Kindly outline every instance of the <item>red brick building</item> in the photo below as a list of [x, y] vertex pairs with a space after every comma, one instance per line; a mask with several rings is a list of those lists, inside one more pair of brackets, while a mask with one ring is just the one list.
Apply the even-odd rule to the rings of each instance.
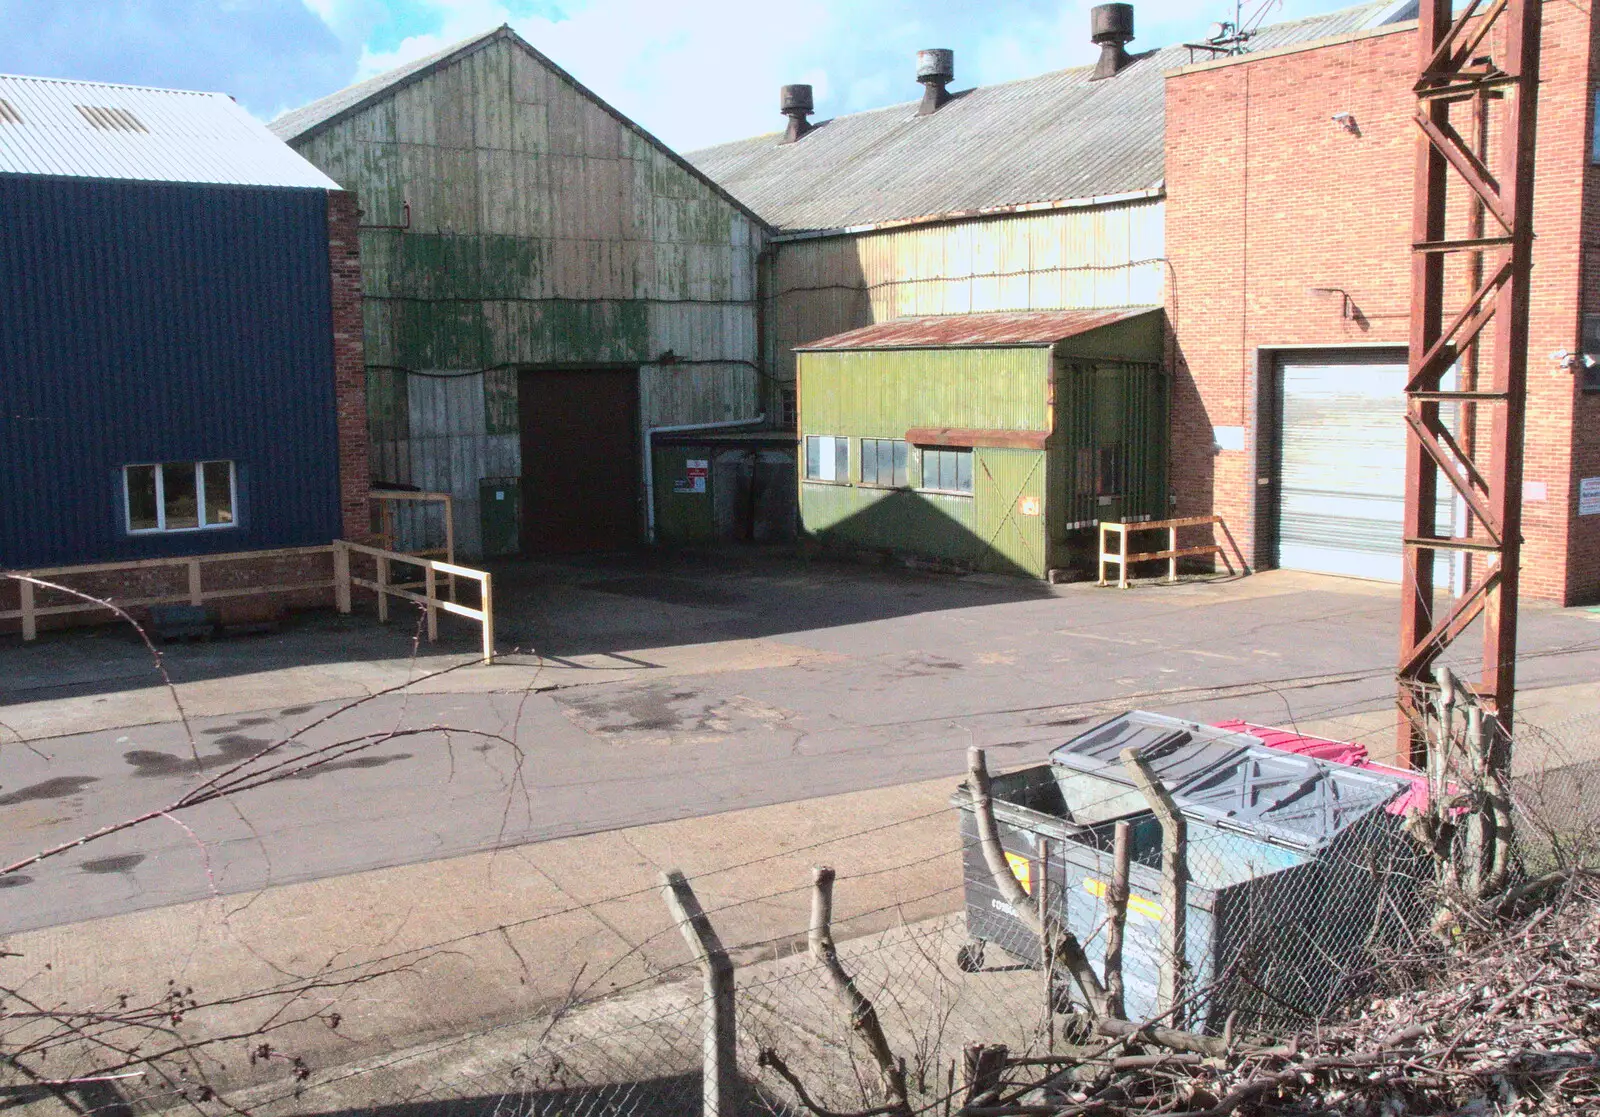
[[[1220, 513], [1253, 567], [1283, 566], [1398, 579], [1404, 349], [1408, 338], [1413, 170], [1418, 131], [1413, 121], [1418, 32], [1412, 21], [1294, 46], [1180, 67], [1166, 79], [1167, 304], [1173, 343], [1172, 488], [1178, 515]], [[1584, 315], [1600, 315], [1600, 185], [1592, 108], [1600, 75], [1600, 37], [1589, 9], [1545, 2], [1538, 131], [1522, 583], [1526, 595], [1571, 604], [1600, 599], [1600, 515], [1580, 509], [1580, 481], [1600, 476], [1600, 367], [1585, 369]], [[1459, 260], [1447, 280], [1450, 297], [1464, 302], [1469, 276]], [[1600, 361], [1593, 318], [1588, 349]]]

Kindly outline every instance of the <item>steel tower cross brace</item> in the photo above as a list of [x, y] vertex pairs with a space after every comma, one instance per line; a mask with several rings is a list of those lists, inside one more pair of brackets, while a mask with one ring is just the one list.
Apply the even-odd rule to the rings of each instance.
[[[1454, 16], [1451, 0], [1422, 0], [1419, 13], [1418, 141], [1414, 198], [1411, 325], [1406, 393], [1406, 484], [1398, 694], [1401, 750], [1418, 765], [1425, 757], [1420, 698], [1433, 685], [1433, 665], [1476, 619], [1482, 618], [1482, 671], [1471, 687], [1501, 728], [1492, 762], [1508, 766], [1515, 673], [1536, 115], [1540, 19], [1540, 0], [1471, 0]], [[1434, 557], [1454, 552], [1468, 571], [1463, 590], [1446, 608], [1435, 609]], [[1448, 258], [1467, 260], [1470, 291], [1462, 304], [1447, 309], [1446, 280]], [[1435, 521], [1439, 495], [1458, 497], [1468, 525], [1461, 535]], [[1454, 404], [1466, 445], [1448, 428], [1440, 412], [1444, 404]], [[1443, 378], [1454, 366], [1461, 381], [1444, 391]], [[1487, 340], [1489, 360], [1480, 363], [1478, 349]], [[1492, 134], [1499, 158], [1487, 157]], [[1459, 222], [1465, 228], [1453, 236], [1448, 226]]]

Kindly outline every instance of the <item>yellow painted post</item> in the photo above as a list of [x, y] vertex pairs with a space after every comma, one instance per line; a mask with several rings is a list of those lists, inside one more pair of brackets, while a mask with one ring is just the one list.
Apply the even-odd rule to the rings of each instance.
[[31, 582], [24, 580], [18, 582], [20, 599], [21, 621], [21, 629], [24, 640], [29, 641], [36, 639], [37, 633], [37, 622], [35, 613], [34, 586]]
[[1107, 584], [1106, 573], [1106, 549], [1108, 529], [1108, 525], [1103, 521], [1098, 524], [1098, 578], [1097, 585], [1104, 588]]
[[188, 573], [188, 588], [191, 606], [201, 606], [203, 602], [201, 564], [199, 558], [192, 558], [187, 561]]
[[387, 623], [389, 609], [388, 596], [389, 572], [389, 560], [386, 554], [374, 556], [376, 568], [375, 578], [377, 597], [377, 610], [380, 623]]
[[1120, 547], [1119, 588], [1124, 589], [1130, 588], [1128, 581], [1128, 525], [1124, 523], [1119, 528]]
[[1169, 570], [1168, 583], [1174, 583], [1178, 582], [1178, 559], [1176, 553], [1178, 549], [1178, 529], [1174, 527], [1168, 527], [1168, 549], [1172, 553], [1169, 558]]
[[348, 614], [352, 612], [350, 570], [350, 552], [343, 540], [335, 540], [332, 551], [333, 555], [336, 607], [341, 614]]
[[481, 625], [483, 642], [483, 663], [492, 665], [494, 654], [494, 623], [491, 574], [485, 573], [482, 578], [480, 607], [483, 614]]
[[425, 584], [426, 612], [429, 642], [436, 642], [438, 637], [438, 611], [436, 603], [437, 599], [436, 570], [431, 561], [424, 566]]

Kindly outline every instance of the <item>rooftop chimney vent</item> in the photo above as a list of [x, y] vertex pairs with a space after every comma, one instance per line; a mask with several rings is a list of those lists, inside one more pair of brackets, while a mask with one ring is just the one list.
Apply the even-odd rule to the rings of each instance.
[[1091, 8], [1091, 40], [1101, 47], [1101, 54], [1090, 80], [1100, 80], [1114, 76], [1130, 61], [1124, 46], [1134, 39], [1134, 9], [1130, 3], [1108, 3]]
[[815, 127], [806, 118], [814, 112], [814, 102], [813, 87], [809, 84], [782, 85], [780, 92], [780, 110], [789, 120], [784, 139], [780, 142], [786, 144], [796, 142]]
[[919, 110], [919, 115], [930, 115], [951, 99], [947, 88], [948, 84], [954, 80], [954, 51], [947, 49], [930, 49], [919, 51], [917, 57], [917, 81], [924, 85], [925, 92]]

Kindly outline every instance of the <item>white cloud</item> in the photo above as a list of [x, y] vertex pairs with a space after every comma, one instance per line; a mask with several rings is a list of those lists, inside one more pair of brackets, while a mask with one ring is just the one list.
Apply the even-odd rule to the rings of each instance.
[[[985, 5], [918, 0], [793, 0], [752, 5], [748, 0], [569, 0], [556, 18], [523, 14], [527, 4], [500, 0], [301, 0], [344, 40], [363, 45], [356, 81], [507, 23], [545, 54], [637, 122], [680, 150], [779, 129], [778, 86], [803, 80], [815, 86], [818, 119], [919, 97], [913, 71], [915, 50], [936, 45], [956, 50], [957, 88], [1014, 79], [1092, 61], [1099, 51], [1089, 42], [1089, 0], [993, 0]], [[1212, 19], [1233, 17], [1229, 0], [1148, 0], [1136, 4], [1137, 51], [1198, 34]], [[381, 50], [370, 46], [375, 28], [393, 21], [393, 3], [411, 23], [430, 27]], [[1285, 0], [1268, 17], [1269, 21], [1342, 7], [1338, 0]], [[1245, 5], [1247, 16], [1259, 9], [1264, 0]]]

